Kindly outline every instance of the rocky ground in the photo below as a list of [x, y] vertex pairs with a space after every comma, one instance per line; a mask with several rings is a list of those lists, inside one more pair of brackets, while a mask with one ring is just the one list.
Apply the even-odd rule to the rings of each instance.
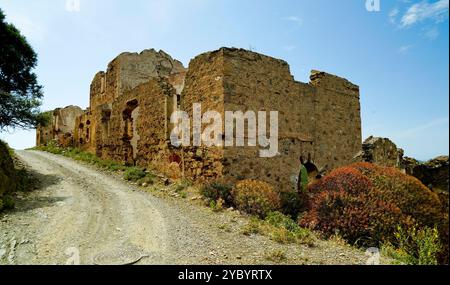
[[38, 151], [19, 151], [18, 157], [41, 183], [32, 191], [16, 193], [17, 202], [15, 210], [0, 214], [0, 264], [111, 264], [133, 263], [142, 264], [353, 264], [365, 264], [368, 258], [363, 251], [338, 242], [318, 240], [314, 247], [295, 244], [285, 245], [277, 243], [262, 235], [245, 236], [241, 231], [249, 223], [250, 218], [235, 211], [227, 210], [217, 213], [193, 200], [154, 195], [123, 181], [115, 175], [101, 171], [94, 167], [76, 162], [68, 158]]

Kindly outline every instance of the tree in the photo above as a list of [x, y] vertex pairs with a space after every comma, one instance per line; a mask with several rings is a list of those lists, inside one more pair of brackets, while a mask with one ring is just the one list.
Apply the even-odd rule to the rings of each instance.
[[4, 12], [0, 8], [0, 131], [10, 128], [30, 129], [36, 127], [44, 117], [40, 114], [39, 107], [41, 106], [43, 97], [42, 88], [37, 82], [37, 77], [33, 70], [37, 63], [37, 55], [28, 43], [26, 39], [14, 25], [6, 23]]

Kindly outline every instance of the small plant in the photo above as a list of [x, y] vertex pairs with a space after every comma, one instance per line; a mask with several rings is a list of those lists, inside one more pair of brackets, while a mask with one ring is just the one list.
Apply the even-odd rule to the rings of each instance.
[[217, 201], [211, 201], [210, 204], [210, 208], [215, 212], [219, 212], [223, 211], [224, 207], [224, 203], [222, 199], [218, 199]]
[[281, 263], [287, 260], [287, 257], [285, 252], [281, 250], [277, 250], [270, 252], [266, 254], [266, 259], [275, 263]]
[[216, 201], [220, 199], [224, 201], [226, 205], [230, 205], [232, 204], [232, 200], [231, 193], [232, 187], [228, 185], [218, 182], [213, 182], [213, 183], [206, 185], [201, 188], [200, 193], [208, 202], [212, 201]]
[[389, 256], [395, 259], [397, 263], [409, 265], [438, 265], [438, 255], [442, 248], [439, 237], [439, 231], [435, 228], [429, 228], [427, 227], [420, 229], [416, 227], [406, 230], [400, 227], [395, 234], [396, 240], [396, 245], [387, 242], [383, 247], [383, 251]]
[[273, 212], [268, 215], [265, 220], [261, 220], [254, 216], [247, 225], [243, 228], [242, 233], [245, 235], [259, 234], [267, 236], [272, 240], [282, 244], [289, 244], [294, 243], [303, 244], [311, 247], [315, 246], [316, 239], [314, 235], [310, 230], [299, 227], [293, 220], [279, 212]]
[[261, 228], [261, 222], [258, 218], [254, 217], [252, 217], [250, 221], [242, 230], [242, 234], [247, 235], [245, 236], [250, 236], [254, 234], [260, 234], [262, 233]]
[[302, 164], [301, 166], [299, 178], [299, 187], [298, 191], [300, 192], [304, 192], [308, 189], [307, 188], [309, 181], [308, 172], [305, 166]]
[[192, 182], [186, 179], [183, 179], [177, 186], [175, 190], [178, 193], [183, 191], [192, 186]]
[[276, 211], [280, 209], [280, 198], [278, 193], [274, 190], [272, 186], [264, 182], [255, 180], [244, 180], [237, 183], [231, 192], [234, 203], [238, 209], [257, 216], [263, 218], [271, 212]]
[[219, 229], [229, 233], [230, 231], [231, 233], [231, 229], [230, 225], [226, 224], [223, 224], [218, 226]]
[[139, 179], [138, 182], [137, 180], [138, 185], [145, 186], [153, 185], [154, 184], [155, 176], [150, 173], [146, 173], [144, 177]]
[[134, 167], [130, 167], [124, 172], [123, 177], [125, 180], [130, 181], [136, 182], [141, 179], [145, 177], [146, 175], [145, 171], [140, 168]]
[[14, 200], [11, 196], [7, 195], [6, 196], [0, 197], [0, 210], [9, 210], [14, 209], [15, 205], [15, 201]]
[[281, 206], [281, 211], [282, 213], [290, 216], [291, 218], [296, 219], [300, 212], [304, 210], [306, 207], [306, 203], [308, 199], [307, 194], [303, 192], [298, 193], [294, 191], [282, 191], [278, 194], [280, 194]]

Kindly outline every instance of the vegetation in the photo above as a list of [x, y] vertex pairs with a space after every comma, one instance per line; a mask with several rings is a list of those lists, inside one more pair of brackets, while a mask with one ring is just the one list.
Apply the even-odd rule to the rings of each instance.
[[266, 259], [269, 261], [276, 263], [281, 263], [287, 260], [286, 254], [284, 251], [280, 250], [276, 250], [271, 252], [270, 252], [266, 254]]
[[281, 244], [289, 244], [293, 243], [302, 244], [314, 247], [316, 239], [313, 233], [308, 229], [300, 227], [295, 221], [279, 212], [273, 212], [268, 214], [265, 220], [261, 220], [254, 216], [247, 225], [243, 228], [242, 233], [245, 235], [259, 234], [267, 236], [271, 239]]
[[228, 206], [234, 205], [233, 200], [231, 194], [232, 186], [217, 181], [212, 183], [211, 183], [204, 186], [200, 189], [200, 193], [208, 202], [209, 203], [218, 201], [220, 199]]
[[136, 167], [129, 167], [124, 173], [123, 178], [128, 181], [131, 181], [136, 182], [141, 179], [145, 177], [146, 175], [145, 171], [140, 168]]
[[27, 191], [32, 188], [32, 184], [36, 181], [31, 178], [28, 172], [24, 169], [20, 169], [16, 168], [15, 164], [13, 159], [15, 155], [13, 151], [7, 144], [0, 140], [0, 211], [4, 210], [13, 209], [15, 205], [15, 202], [11, 194], [17, 191]]
[[[446, 222], [441, 210], [442, 208], [437, 195], [423, 185], [415, 178], [405, 175], [397, 169], [377, 166], [367, 163], [358, 163], [338, 169], [308, 187], [310, 198], [308, 206], [308, 211], [300, 220], [300, 225], [321, 231], [326, 237], [338, 234], [350, 243], [362, 246], [377, 246], [388, 243], [401, 247], [398, 243], [398, 227], [410, 231], [416, 227], [419, 232], [427, 227], [431, 228], [438, 227]], [[442, 240], [448, 239], [448, 235], [444, 231], [440, 234]]]
[[42, 88], [37, 82], [37, 75], [31, 71], [35, 68], [37, 61], [37, 55], [29, 44], [25, 38], [15, 26], [6, 22], [4, 13], [0, 9], [0, 131], [9, 128], [18, 128], [27, 129], [32, 128], [40, 124], [44, 118], [40, 115], [39, 108], [42, 103]]
[[274, 190], [272, 186], [267, 183], [261, 181], [253, 180], [243, 180], [238, 182], [232, 190], [231, 193], [234, 203], [238, 209], [246, 212], [250, 214], [255, 215], [262, 218], [266, 217], [270, 212], [276, 211], [280, 209], [281, 203], [279, 194]]
[[394, 259], [398, 264], [415, 265], [435, 265], [439, 264], [438, 255], [442, 250], [442, 246], [437, 228], [427, 228], [429, 227], [421, 228], [413, 227], [407, 230], [398, 227], [396, 234], [395, 232], [396, 241], [396, 245], [389, 243], [383, 244], [382, 251], [387, 255]]

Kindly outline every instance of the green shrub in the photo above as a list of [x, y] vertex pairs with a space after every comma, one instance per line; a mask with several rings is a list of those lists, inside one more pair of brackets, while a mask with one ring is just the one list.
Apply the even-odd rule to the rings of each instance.
[[284, 214], [289, 215], [292, 219], [297, 219], [299, 213], [305, 210], [307, 205], [308, 198], [306, 193], [302, 192], [298, 193], [294, 191], [282, 191], [279, 193], [280, 197], [281, 207], [281, 212]]
[[2, 200], [3, 200], [3, 209], [8, 209], [6, 210], [13, 209], [14, 209], [15, 205], [15, 201], [14, 200], [11, 196], [7, 195], [5, 196], [4, 196]]
[[192, 182], [186, 179], [183, 179], [176, 187], [175, 191], [177, 192], [181, 192], [192, 186]]
[[145, 177], [146, 175], [145, 171], [140, 168], [136, 167], [130, 167], [124, 172], [123, 177], [125, 180], [130, 181], [136, 182], [141, 179]]
[[261, 181], [253, 180], [243, 180], [238, 182], [232, 190], [231, 193], [234, 203], [238, 209], [257, 216], [264, 218], [271, 212], [279, 210], [281, 205], [280, 200], [279, 194], [274, 190], [272, 186], [267, 183]]
[[148, 184], [146, 185], [153, 185], [155, 182], [155, 177], [154, 175], [150, 173], [146, 173], [146, 175], [142, 178], [136, 181], [140, 185]]
[[299, 189], [297, 189], [301, 192], [305, 192], [309, 183], [308, 171], [307, 171], [306, 167], [302, 164], [301, 166], [299, 178], [300, 178], [299, 185]]
[[296, 243], [311, 246], [315, 245], [316, 238], [310, 230], [299, 227], [294, 220], [293, 220], [279, 212], [273, 212], [268, 214], [265, 220], [261, 220], [254, 216], [247, 225], [243, 229], [242, 233], [245, 235], [259, 234], [267, 236], [274, 241], [283, 244]]
[[396, 240], [395, 244], [388, 243], [383, 246], [383, 251], [390, 257], [395, 259], [397, 263], [411, 265], [435, 265], [439, 264], [438, 255], [442, 251], [442, 246], [440, 242], [439, 233], [437, 228], [430, 228], [426, 227], [421, 229], [414, 227], [406, 230], [398, 226], [398, 230], [395, 234]]
[[204, 186], [201, 188], [200, 193], [208, 202], [215, 201], [219, 201], [217, 200], [222, 199], [226, 205], [232, 205], [232, 199], [231, 194], [232, 186], [227, 185], [219, 182], [214, 182]]

